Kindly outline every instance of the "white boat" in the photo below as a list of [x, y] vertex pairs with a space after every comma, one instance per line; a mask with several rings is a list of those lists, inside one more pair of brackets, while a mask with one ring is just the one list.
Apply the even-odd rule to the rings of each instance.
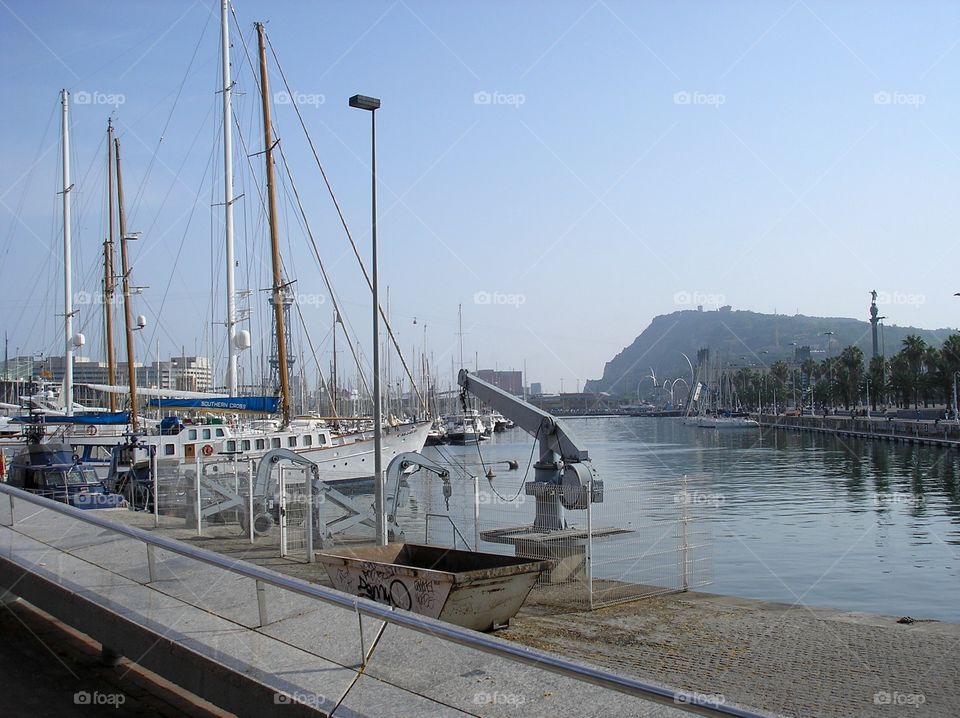
[[711, 416], [705, 415], [696, 418], [695, 425], [702, 428], [730, 429], [753, 428], [759, 427], [759, 423], [755, 420], [748, 417], [736, 416]]
[[[277, 429], [265, 424], [262, 429], [232, 427], [225, 424], [187, 424], [173, 433], [146, 434], [138, 437], [139, 448], [134, 461], [147, 459], [151, 446], [160, 459], [187, 465], [235, 458], [238, 462], [257, 461], [265, 453], [276, 448], [285, 448], [302, 455], [319, 465], [319, 480], [329, 483], [348, 482], [373, 478], [373, 431], [367, 431], [344, 434], [335, 433], [321, 420], [302, 419], [292, 421], [287, 429]], [[124, 427], [90, 426], [79, 428], [88, 433], [63, 437], [85, 463], [93, 465], [99, 463], [102, 473], [109, 469], [109, 448], [127, 443]], [[384, 427], [382, 437], [382, 454], [384, 466], [396, 455], [403, 452], [422, 450], [430, 427], [429, 421]]]
[[493, 431], [499, 433], [513, 426], [513, 422], [504, 417], [501, 412], [495, 410], [489, 415], [493, 423]]
[[453, 444], [471, 444], [478, 443], [484, 436], [484, 426], [476, 410], [468, 410], [465, 414], [447, 417], [447, 425], [446, 438]]

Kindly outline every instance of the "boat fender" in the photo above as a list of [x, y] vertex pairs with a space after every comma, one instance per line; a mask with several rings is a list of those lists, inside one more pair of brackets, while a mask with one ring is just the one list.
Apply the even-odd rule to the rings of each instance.
[[214, 453], [214, 449], [212, 445], [208, 444], [202, 447], [201, 451], [204, 456], [210, 456]]

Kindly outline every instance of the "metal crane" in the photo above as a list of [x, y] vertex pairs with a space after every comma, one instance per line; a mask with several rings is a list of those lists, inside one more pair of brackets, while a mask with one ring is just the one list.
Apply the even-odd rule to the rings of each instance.
[[603, 502], [603, 482], [596, 475], [586, 450], [579, 447], [566, 424], [548, 413], [461, 369], [458, 379], [463, 397], [468, 393], [499, 411], [532, 436], [539, 444], [540, 456], [534, 465], [535, 479], [525, 484], [525, 494], [536, 498], [534, 529], [540, 531], [553, 531], [567, 529], [564, 510], [585, 510], [589, 502], [598, 503]]

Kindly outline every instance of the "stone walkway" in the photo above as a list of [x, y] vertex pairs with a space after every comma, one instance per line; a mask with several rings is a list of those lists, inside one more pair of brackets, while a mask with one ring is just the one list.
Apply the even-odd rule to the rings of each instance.
[[628, 675], [686, 689], [723, 695], [724, 699], [764, 711], [799, 716], [960, 716], [960, 625], [932, 621], [899, 625], [896, 618], [802, 607], [699, 593], [689, 593], [654, 598], [591, 612], [564, 612], [546, 607], [525, 608], [511, 628], [497, 635]]
[[[797, 606], [695, 592], [656, 597], [590, 612], [528, 602], [508, 630], [497, 631], [497, 636], [630, 676], [688, 691], [709, 695], [759, 711], [797, 717], [818, 716], [960, 716], [960, 625], [932, 621], [898, 624], [898, 618]], [[206, 548], [269, 567], [302, 579], [329, 584], [321, 566], [289, 562], [278, 557], [276, 545], [251, 545], [236, 536], [235, 530], [213, 527], [203, 539], [183, 528], [165, 528], [164, 533], [180, 540], [197, 541]], [[146, 528], [149, 517], [128, 512], [126, 520]]]

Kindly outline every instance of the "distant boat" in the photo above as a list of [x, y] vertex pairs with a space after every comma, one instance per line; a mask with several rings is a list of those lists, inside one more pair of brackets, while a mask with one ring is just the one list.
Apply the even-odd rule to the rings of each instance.
[[476, 410], [469, 410], [463, 415], [448, 417], [446, 435], [448, 442], [455, 444], [475, 444], [484, 438], [484, 426]]
[[703, 428], [730, 429], [753, 428], [759, 427], [759, 423], [755, 420], [745, 416], [704, 415], [696, 418], [696, 426]]

